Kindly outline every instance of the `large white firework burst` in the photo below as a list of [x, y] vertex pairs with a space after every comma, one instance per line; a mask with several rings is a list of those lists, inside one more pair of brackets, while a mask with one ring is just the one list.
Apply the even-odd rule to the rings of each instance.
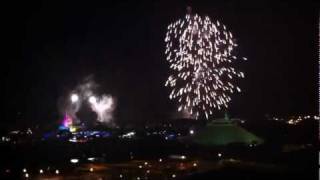
[[234, 84], [234, 78], [244, 78], [244, 73], [236, 70], [231, 64], [238, 59], [233, 53], [233, 49], [238, 45], [234, 41], [232, 33], [227, 30], [226, 26], [217, 21], [213, 23], [208, 16], [202, 17], [196, 14], [188, 14], [183, 18], [169, 25], [165, 39], [166, 47], [165, 53], [167, 61], [169, 61], [172, 73], [168, 78], [165, 85], [171, 87], [172, 90], [169, 97], [171, 99], [177, 100], [178, 104], [178, 111], [186, 111], [197, 118], [203, 114], [208, 119], [213, 113], [213, 109], [220, 109], [223, 107], [227, 108], [231, 99], [230, 95], [236, 91], [241, 92], [240, 88]]

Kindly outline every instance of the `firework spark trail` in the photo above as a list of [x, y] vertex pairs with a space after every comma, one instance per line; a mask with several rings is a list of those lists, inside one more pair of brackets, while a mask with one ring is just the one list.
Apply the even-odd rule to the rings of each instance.
[[165, 85], [172, 88], [169, 98], [179, 101], [178, 111], [187, 111], [198, 118], [203, 113], [207, 119], [213, 114], [213, 109], [216, 108], [220, 110], [223, 106], [227, 108], [231, 99], [230, 95], [236, 91], [241, 92], [240, 88], [233, 84], [234, 78], [244, 78], [244, 73], [236, 70], [231, 64], [238, 58], [233, 54], [233, 50], [237, 45], [234, 41], [232, 33], [227, 30], [226, 26], [217, 21], [214, 23], [207, 16], [203, 18], [197, 15], [187, 14], [184, 19], [180, 19], [168, 26], [165, 40], [166, 46], [165, 55], [170, 64], [170, 68], [173, 72], [168, 78]]
[[[320, 116], [320, 10], [318, 13], [318, 116]], [[320, 141], [320, 124], [319, 122], [318, 127], [319, 131], [318, 138]], [[319, 159], [319, 165], [320, 163], [320, 157]], [[320, 156], [320, 151], [319, 154]]]

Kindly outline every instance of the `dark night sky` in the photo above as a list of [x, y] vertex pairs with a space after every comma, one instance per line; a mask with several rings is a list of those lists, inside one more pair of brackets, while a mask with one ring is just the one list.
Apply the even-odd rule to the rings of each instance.
[[[267, 113], [281, 115], [308, 113], [317, 113], [317, 40], [318, 4], [314, 3], [299, 4], [275, 3], [268, 3], [264, 1], [253, 3], [227, 0], [227, 1], [190, 2], [180, 1], [138, 1], [132, 2], [124, 1], [114, 2], [106, 1], [96, 2], [88, 1], [84, 2], [76, 1], [27, 1], [21, 4], [13, 3], [6, 5], [6, 19], [2, 24], [5, 30], [5, 35], [6, 56], [1, 57], [2, 87], [2, 123], [39, 122], [47, 123], [56, 121], [58, 117], [57, 99], [77, 85], [84, 77], [93, 74], [103, 92], [110, 93], [118, 98], [118, 104], [116, 118], [124, 122], [137, 122], [155, 119], [168, 119], [175, 110], [174, 104], [168, 100], [169, 90], [162, 86], [168, 74], [168, 65], [164, 57], [164, 38], [167, 24], [185, 15], [185, 9], [188, 4], [193, 7], [193, 11], [201, 15], [208, 15], [213, 19], [219, 19], [233, 32], [239, 45], [236, 53], [249, 59], [237, 67], [246, 73], [246, 78], [238, 83], [244, 92], [235, 95], [229, 111], [231, 115], [246, 118], [258, 117]], [[17, 118], [17, 112], [21, 112], [21, 116]]]

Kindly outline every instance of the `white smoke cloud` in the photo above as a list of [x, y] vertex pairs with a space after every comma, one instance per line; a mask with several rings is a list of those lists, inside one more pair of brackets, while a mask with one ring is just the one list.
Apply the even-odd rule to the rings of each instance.
[[98, 115], [96, 121], [107, 124], [113, 124], [114, 117], [113, 113], [116, 107], [116, 103], [115, 98], [110, 95], [106, 94], [98, 95], [94, 93], [98, 86], [98, 84], [94, 82], [92, 76], [88, 76], [90, 77], [85, 78], [83, 82], [76, 86], [76, 88], [69, 93], [64, 99], [63, 103], [59, 105], [60, 112], [64, 115], [64, 114], [68, 114], [72, 118], [74, 122], [79, 123], [82, 121], [76, 115], [79, 111], [82, 105], [86, 102], [90, 105], [91, 109]]
[[102, 97], [98, 98], [97, 98], [94, 96], [90, 97], [89, 100], [92, 109], [97, 115], [97, 120], [100, 122], [106, 123], [110, 123], [113, 119], [113, 112], [116, 106], [115, 102], [113, 97], [109, 95], [102, 95]]

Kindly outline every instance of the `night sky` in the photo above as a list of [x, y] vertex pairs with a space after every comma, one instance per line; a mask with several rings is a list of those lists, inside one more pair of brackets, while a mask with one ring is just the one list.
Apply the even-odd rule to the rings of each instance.
[[56, 122], [59, 117], [57, 105], [58, 98], [66, 94], [87, 76], [93, 75], [96, 82], [100, 84], [99, 91], [111, 94], [119, 100], [115, 117], [120, 122], [136, 122], [155, 121], [172, 118], [176, 109], [175, 104], [168, 99], [169, 90], [163, 86], [169, 72], [169, 67], [164, 55], [166, 26], [185, 15], [187, 5], [191, 5], [195, 13], [207, 15], [224, 23], [235, 36], [239, 46], [236, 50], [238, 55], [249, 59], [236, 67], [245, 72], [246, 78], [238, 82], [244, 93], [233, 95], [233, 100], [228, 111], [232, 116], [259, 120], [265, 114], [278, 115], [317, 114], [317, 80], [318, 4], [314, 3], [299, 4], [295, 3], [271, 3], [264, 1], [253, 3], [226, 0], [228, 1], [209, 1], [200, 3], [196, 1], [139, 1], [135, 2], [121, 1], [84, 1], [26, 1], [22, 3], [13, 2], [4, 6], [5, 16], [3, 21], [5, 54], [1, 59], [2, 87], [2, 112], [1, 123], [47, 123]]

